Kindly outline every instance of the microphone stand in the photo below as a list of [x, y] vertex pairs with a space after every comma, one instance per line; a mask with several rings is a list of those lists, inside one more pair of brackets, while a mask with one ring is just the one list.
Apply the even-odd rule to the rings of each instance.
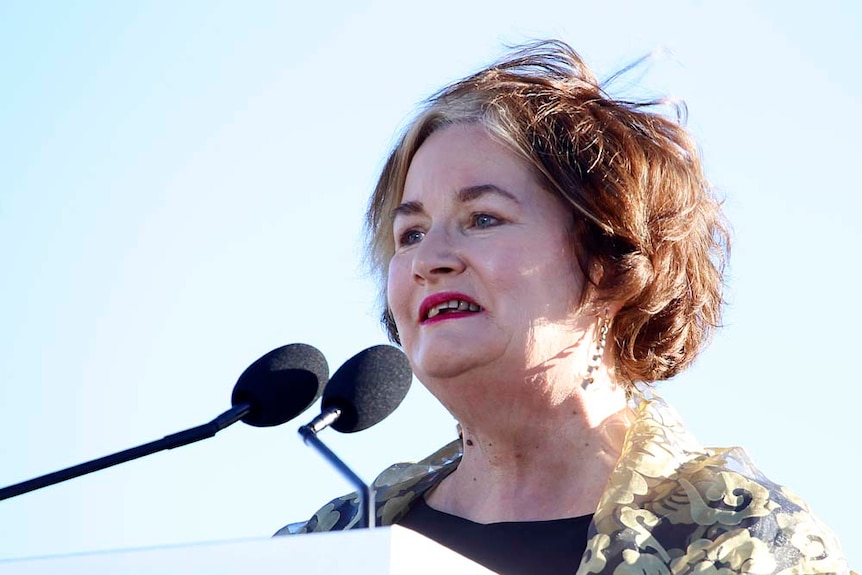
[[161, 451], [182, 446], [214, 436], [217, 432], [245, 417], [252, 409], [250, 403], [242, 403], [231, 408], [208, 423], [166, 436], [161, 439], [74, 466], [0, 489], [0, 501], [109, 467]]
[[327, 409], [308, 424], [300, 427], [298, 431], [306, 444], [310, 445], [319, 451], [329, 463], [333, 465], [358, 491], [360, 500], [360, 509], [364, 511], [360, 515], [359, 528], [375, 528], [375, 492], [322, 442], [317, 435], [319, 431], [323, 430], [337, 420], [341, 413], [341, 409], [333, 407]]

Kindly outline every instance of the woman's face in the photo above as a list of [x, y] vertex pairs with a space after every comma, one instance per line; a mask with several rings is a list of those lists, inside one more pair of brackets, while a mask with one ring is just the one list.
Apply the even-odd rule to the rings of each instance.
[[569, 212], [560, 200], [541, 188], [523, 160], [494, 139], [478, 124], [452, 125], [433, 133], [419, 148], [408, 170], [402, 202], [394, 212], [395, 253], [388, 272], [388, 300], [404, 349], [418, 378], [435, 391], [433, 381], [482, 374], [496, 379], [541, 369], [548, 361], [569, 355], [594, 321], [577, 313], [584, 282], [570, 245]]

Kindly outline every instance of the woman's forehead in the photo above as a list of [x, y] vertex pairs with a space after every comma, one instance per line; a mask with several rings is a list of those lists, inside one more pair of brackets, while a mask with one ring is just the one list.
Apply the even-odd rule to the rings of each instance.
[[451, 125], [434, 132], [419, 147], [410, 162], [406, 175], [402, 197], [392, 203], [410, 202], [445, 193], [460, 201], [470, 201], [486, 195], [495, 195], [517, 201], [520, 194], [536, 187], [537, 179], [529, 165], [517, 154], [496, 138], [482, 125], [473, 123]]

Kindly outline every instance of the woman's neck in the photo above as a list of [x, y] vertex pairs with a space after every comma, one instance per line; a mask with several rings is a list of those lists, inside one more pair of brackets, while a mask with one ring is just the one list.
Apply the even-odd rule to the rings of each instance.
[[631, 417], [622, 387], [598, 381], [586, 390], [580, 390], [552, 409], [542, 411], [541, 418], [530, 419], [528, 414], [518, 414], [522, 419], [516, 421], [512, 413], [473, 414], [462, 420], [463, 457], [458, 468], [427, 496], [428, 503], [433, 508], [480, 523], [546, 520], [580, 516], [593, 513], [620, 454]]

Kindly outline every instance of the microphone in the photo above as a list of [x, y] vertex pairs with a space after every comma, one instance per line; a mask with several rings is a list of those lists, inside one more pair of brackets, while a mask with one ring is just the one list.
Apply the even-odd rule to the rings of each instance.
[[302, 413], [318, 399], [327, 383], [329, 374], [327, 362], [322, 353], [310, 345], [295, 343], [272, 350], [251, 364], [240, 376], [234, 388], [231, 400], [234, 407], [247, 403], [251, 410], [240, 419], [245, 423], [254, 426], [261, 427], [281, 425]]
[[173, 434], [152, 442], [0, 489], [0, 501], [115, 465], [168, 449], [172, 449], [214, 436], [217, 432], [240, 420], [254, 426], [272, 426], [287, 422], [306, 410], [321, 394], [328, 378], [328, 366], [321, 352], [314, 347], [304, 344], [291, 344], [271, 351], [257, 360], [243, 372], [234, 388], [232, 396], [232, 407], [208, 423]]
[[363, 430], [380, 422], [393, 412], [405, 398], [412, 381], [412, 372], [406, 357], [399, 349], [386, 345], [379, 345], [367, 349], [355, 355], [339, 368], [324, 389], [321, 414], [298, 430], [304, 441], [317, 449], [358, 491], [362, 511], [358, 527], [374, 528], [375, 524], [375, 491], [335, 455], [316, 435], [330, 425], [344, 434]]
[[366, 429], [378, 423], [390, 415], [406, 397], [412, 381], [412, 371], [404, 353], [395, 347], [387, 345], [377, 345], [362, 351], [351, 358], [338, 369], [324, 389], [321, 414], [306, 426], [315, 434], [330, 426], [342, 433], [352, 433]]

